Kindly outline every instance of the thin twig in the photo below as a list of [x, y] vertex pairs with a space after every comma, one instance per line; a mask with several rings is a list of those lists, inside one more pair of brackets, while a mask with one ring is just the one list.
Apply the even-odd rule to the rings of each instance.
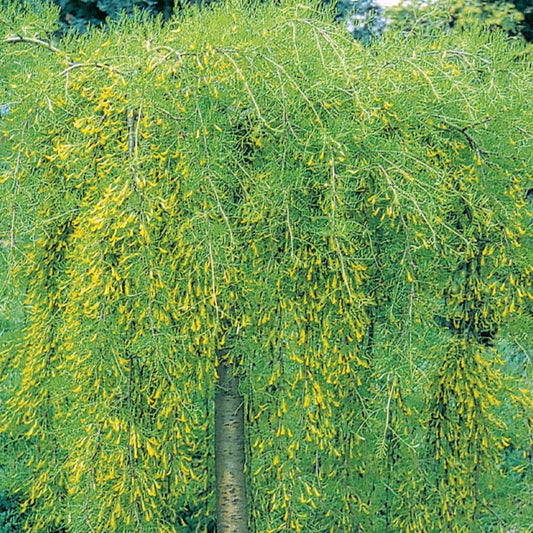
[[516, 126], [518, 130], [522, 133], [531, 137], [532, 136], [531, 132], [528, 131], [524, 129], [519, 126]]
[[425, 52], [424, 56], [425, 55], [447, 54], [457, 56], [462, 58], [467, 57], [480, 61], [490, 66], [491, 61], [483, 57], [476, 55], [472, 53], [460, 50], [453, 49], [453, 50], [448, 49], [443, 51], [438, 50]]
[[345, 264], [345, 262], [335, 230], [336, 222], [336, 211], [339, 200], [337, 194], [336, 181], [337, 175], [335, 167], [335, 161], [332, 155], [331, 162], [331, 180], [330, 184], [332, 197], [331, 212], [331, 221], [333, 228], [334, 234], [333, 238], [336, 252], [340, 262], [342, 279], [347, 290], [350, 302], [353, 302], [353, 297]]
[[259, 119], [266, 125], [268, 125], [262, 114], [258, 104], [250, 87], [246, 80], [246, 78], [238, 65], [234, 59], [226, 52], [222, 52], [223, 55], [228, 58], [234, 67], [236, 71], [240, 77], [249, 95], [256, 110]]
[[[15, 233], [16, 217], [16, 213], [17, 207], [15, 201], [12, 206], [11, 217], [10, 240], [10, 246], [12, 250], [15, 245]], [[17, 177], [19, 174], [19, 170], [21, 159], [21, 153], [22, 149], [19, 148], [14, 172], [15, 180], [15, 196], [18, 196], [19, 186], [20, 186], [19, 181]]]
[[[5, 38], [3, 42], [12, 43], [29, 43], [41, 46], [57, 54], [62, 54], [61, 50], [48, 41], [34, 37], [29, 37], [20, 35], [10, 35]], [[83, 63], [71, 61], [66, 55], [65, 58], [69, 66], [58, 74], [61, 76], [69, 73], [71, 70], [79, 68], [93, 68], [104, 69], [117, 74], [122, 75], [122, 73], [113, 66], [97, 62]]]
[[291, 256], [292, 258], [296, 258], [296, 256], [294, 250], [294, 238], [292, 229], [291, 225], [290, 216], [289, 205], [287, 202], [286, 209], [286, 221], [290, 240], [291, 252]]
[[218, 320], [220, 312], [217, 299], [216, 286], [216, 280], [214, 267], [215, 267], [213, 254], [212, 245], [211, 241], [209, 239], [208, 243], [210, 263], [212, 290], [213, 304], [215, 308], [216, 314]]
[[69, 66], [58, 74], [61, 76], [67, 74], [72, 70], [79, 68], [94, 68], [106, 70], [121, 75], [123, 74], [113, 66], [96, 62], [89, 63], [69, 62]]
[[131, 158], [133, 155], [135, 147], [134, 121], [134, 116], [132, 108], [128, 108], [127, 115], [128, 137], [128, 156]]
[[283, 72], [287, 79], [291, 82], [293, 87], [298, 91], [304, 100], [305, 100], [315, 116], [318, 124], [323, 125], [323, 122], [318, 112], [316, 111], [315, 106], [308, 97], [307, 95], [295, 81], [288, 73], [284, 67], [275, 61], [271, 58], [263, 54], [259, 54], [263, 59], [275, 66], [278, 70], [278, 72]]
[[490, 120], [488, 117], [481, 121], [476, 122], [462, 127], [454, 124], [450, 122], [447, 118], [440, 115], [436, 115], [436, 118], [439, 118], [445, 125], [454, 130], [462, 134], [467, 140], [472, 150], [474, 150], [476, 154], [481, 160], [484, 156], [490, 153], [482, 149], [477, 142], [473, 137], [468, 131], [468, 130], [480, 125], [487, 125]]
[[[208, 172], [206, 173], [206, 177], [211, 187], [215, 197], [217, 205], [226, 224], [228, 228], [230, 239], [233, 244], [234, 240], [234, 236], [229, 219], [223, 208], [221, 200], [214, 182], [211, 176], [211, 170], [208, 163]], [[206, 136], [205, 129], [205, 125], [202, 112], [198, 105], [196, 106], [201, 125], [204, 148], [205, 153], [207, 161], [209, 161], [209, 149]]]
[[9, 43], [26, 42], [39, 45], [44, 47], [56, 53], [60, 53], [60, 50], [53, 45], [49, 42], [37, 38], [29, 37], [18, 35], [9, 35], [3, 40]]

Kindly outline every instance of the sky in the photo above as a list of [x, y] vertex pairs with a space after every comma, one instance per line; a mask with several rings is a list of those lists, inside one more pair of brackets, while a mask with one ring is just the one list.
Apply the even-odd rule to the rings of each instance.
[[379, 4], [384, 7], [389, 7], [394, 6], [400, 3], [401, 0], [376, 0], [378, 4]]

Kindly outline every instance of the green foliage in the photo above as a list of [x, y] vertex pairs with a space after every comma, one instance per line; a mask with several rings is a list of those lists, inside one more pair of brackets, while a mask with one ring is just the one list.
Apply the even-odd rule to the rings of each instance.
[[13, 105], [3, 119], [1, 203], [14, 218], [1, 228], [20, 289], [26, 292], [25, 336], [3, 349], [0, 428], [14, 460], [9, 469], [10, 487], [18, 486], [29, 531], [161, 532], [210, 531], [213, 526], [213, 394], [218, 350], [231, 340], [246, 399], [252, 528], [256, 531], [333, 531], [470, 532], [529, 526], [526, 480], [512, 493], [523, 509], [517, 517], [500, 487], [522, 473], [530, 449], [531, 369], [520, 374], [504, 363], [506, 354], [530, 354], [532, 282], [531, 214], [524, 196], [531, 187], [533, 109], [525, 105], [532, 92], [531, 58], [522, 43], [506, 43], [498, 33], [438, 32], [407, 38], [391, 34], [365, 48], [308, 6], [260, 7], [253, 12], [240, 5], [228, 5], [167, 23], [120, 20], [108, 30], [50, 45], [37, 18], [4, 17], [0, 57], [12, 57], [1, 99]]
[[[23, 0], [22, 4], [17, 5], [18, 11], [34, 7], [42, 8], [47, 1], [53, 1], [60, 9], [60, 15], [59, 20], [61, 29], [55, 32], [55, 36], [64, 36], [66, 30], [70, 29], [82, 34], [91, 27], [100, 27], [110, 20], [116, 20], [123, 16], [133, 16], [136, 10], [146, 15], [161, 15], [164, 20], [168, 20], [173, 13], [180, 13], [185, 9], [193, 7], [204, 8], [216, 0], [185, 0], [181, 1], [167, 0]], [[380, 36], [386, 24], [382, 8], [372, 0], [340, 0], [334, 4], [335, 15], [331, 14], [337, 21], [342, 22], [353, 37], [366, 43], [375, 38]], [[330, 0], [323, 0], [323, 4], [327, 6], [331, 4]]]
[[20, 519], [20, 515], [17, 502], [12, 500], [7, 494], [0, 494], [0, 533], [18, 533], [22, 528], [22, 524]]
[[466, 27], [480, 22], [489, 27], [500, 27], [505, 31], [515, 35], [519, 33], [520, 26], [524, 18], [522, 13], [518, 11], [513, 3], [502, 1], [462, 0], [458, 0], [451, 5], [451, 16], [455, 23], [462, 27]]
[[516, 8], [523, 16], [522, 32], [524, 36], [529, 42], [533, 42], [533, 6], [530, 0], [514, 0], [513, 4], [517, 7]]
[[525, 3], [517, 2], [481, 0], [440, 0], [429, 2], [422, 0], [415, 0], [411, 2], [404, 2], [390, 11], [393, 26], [408, 30], [439, 27], [448, 30], [452, 27], [464, 29], [480, 26], [491, 29], [501, 29], [511, 36], [522, 35], [526, 40], [531, 41], [533, 37], [532, 31], [533, 25], [533, 11]]

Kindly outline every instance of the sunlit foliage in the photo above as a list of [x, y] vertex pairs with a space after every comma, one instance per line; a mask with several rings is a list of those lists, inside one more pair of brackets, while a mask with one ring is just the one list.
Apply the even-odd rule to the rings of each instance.
[[496, 488], [504, 478], [527, 469], [531, 407], [526, 364], [523, 373], [508, 371], [503, 355], [531, 351], [531, 215], [526, 198], [531, 185], [533, 110], [524, 104], [532, 92], [531, 60], [519, 43], [507, 44], [500, 35], [439, 33], [408, 39], [390, 36], [367, 48], [305, 6], [246, 8], [232, 4], [161, 25], [128, 20], [84, 38], [51, 45], [40, 30], [43, 21], [4, 16], [1, 57], [9, 57], [8, 83], [1, 85], [1, 102], [10, 102], [10, 113], [2, 118], [2, 210], [12, 214], [0, 227], [14, 277], [26, 294], [24, 335], [2, 351], [2, 437], [16, 461], [9, 467], [30, 531], [159, 532], [214, 531], [212, 406], [217, 352], [231, 338], [246, 400], [251, 524], [252, 531], [353, 532], [357, 531], [468, 532], [527, 522], [528, 504], [522, 484], [512, 508]]

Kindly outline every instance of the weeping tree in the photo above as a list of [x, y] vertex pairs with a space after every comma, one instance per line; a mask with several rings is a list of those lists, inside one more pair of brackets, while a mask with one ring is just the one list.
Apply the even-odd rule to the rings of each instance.
[[[490, 521], [492, 484], [506, 446], [527, 449], [524, 430], [532, 399], [499, 368], [498, 335], [524, 324], [531, 284], [527, 191], [531, 188], [531, 109], [524, 106], [532, 78], [524, 50], [495, 36], [454, 34], [386, 41], [366, 49], [306, 6], [262, 7], [253, 14], [236, 4], [161, 25], [125, 20], [81, 39], [52, 44], [37, 32], [44, 23], [5, 12], [3, 50], [10, 59], [9, 84], [0, 88], [11, 112], [4, 117], [2, 200], [14, 215], [4, 225], [15, 276], [26, 297], [26, 327], [2, 352], [2, 434], [20, 460], [10, 474], [22, 497], [28, 529], [41, 532], [61, 527], [69, 531], [279, 531], [474, 531]], [[511, 397], [512, 424], [508, 427], [497, 402]]]

